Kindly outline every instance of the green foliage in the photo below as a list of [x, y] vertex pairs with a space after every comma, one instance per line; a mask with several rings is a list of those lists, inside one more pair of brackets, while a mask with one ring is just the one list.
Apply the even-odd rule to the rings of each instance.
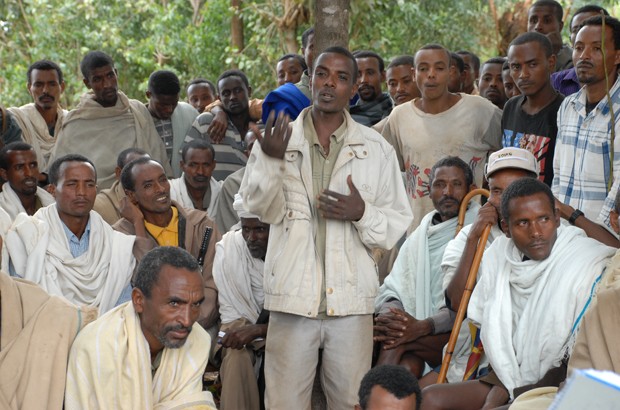
[[[232, 9], [228, 0], [0, 0], [0, 102], [7, 107], [31, 102], [26, 87], [25, 73], [29, 64], [39, 59], [48, 58], [59, 63], [65, 74], [66, 88], [63, 105], [72, 108], [85, 90], [79, 68], [80, 59], [87, 51], [99, 49], [111, 54], [119, 73], [119, 86], [129, 97], [145, 100], [144, 93], [149, 74], [158, 69], [170, 69], [178, 74], [183, 85], [196, 76], [215, 80], [221, 72], [234, 66], [244, 70], [252, 81], [254, 96], [261, 97], [275, 86], [275, 63], [286, 51], [283, 34], [277, 20], [284, 12], [284, 0], [244, 0], [242, 14], [244, 24], [245, 50], [232, 50], [230, 43]], [[494, 55], [494, 23], [489, 11], [489, 2], [484, 0], [351, 0], [350, 49], [374, 49], [388, 60], [399, 54], [412, 53], [424, 43], [438, 42], [451, 49], [469, 49], [485, 58]], [[495, 0], [499, 13], [513, 6], [513, 0]], [[601, 3], [611, 9], [612, 15], [620, 12], [616, 0], [606, 0]], [[584, 4], [584, 0], [562, 2], [573, 10]], [[297, 28], [297, 39], [309, 23]], [[314, 1], [299, 0], [312, 9]]]

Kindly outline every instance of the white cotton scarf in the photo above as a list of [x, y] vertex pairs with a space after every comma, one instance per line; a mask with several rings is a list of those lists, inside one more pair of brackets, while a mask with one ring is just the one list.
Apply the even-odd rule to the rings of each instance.
[[65, 400], [66, 410], [81, 409], [142, 409], [165, 410], [195, 408], [216, 410], [210, 393], [202, 390], [202, 379], [208, 360], [211, 343], [209, 335], [196, 322], [183, 346], [174, 349], [164, 348], [159, 366], [152, 377], [150, 349], [141, 327], [139, 318], [131, 301], [117, 307], [85, 328], [77, 337], [72, 347], [69, 359]]
[[[438, 212], [432, 211], [425, 216], [418, 227], [407, 239], [399, 251], [399, 255], [392, 270], [380, 288], [375, 304], [377, 310], [386, 302], [391, 299], [397, 299], [401, 301], [406, 312], [418, 319], [424, 319], [436, 313], [445, 303], [442, 286], [443, 282], [443, 273], [440, 266], [444, 251], [449, 242], [456, 235], [457, 217], [436, 225], [432, 224], [433, 216]], [[466, 212], [465, 223], [472, 223], [480, 207], [477, 203], [473, 203]]]
[[[13, 221], [20, 212], [26, 212], [26, 211], [22, 204], [20, 199], [8, 182], [5, 182], [2, 187], [2, 191], [0, 194], [0, 205], [8, 214]], [[53, 204], [55, 201], [54, 197], [42, 188], [37, 187], [36, 195], [39, 199], [43, 207]]]
[[[213, 271], [213, 277], [217, 287], [220, 306], [220, 312], [222, 323], [228, 323], [243, 317], [252, 323], [256, 323], [264, 304], [264, 293], [262, 288], [264, 261], [253, 257], [250, 253], [241, 231], [230, 231], [223, 236], [221, 241], [217, 243]], [[253, 287], [252, 283], [259, 284]]]
[[[56, 141], [55, 137], [50, 135], [48, 126], [42, 116], [38, 111], [34, 103], [30, 103], [20, 107], [8, 108], [13, 115], [22, 131], [22, 136], [24, 141], [33, 147], [37, 155], [39, 169], [43, 170], [47, 168], [49, 157]], [[62, 126], [64, 118], [67, 113], [67, 111], [58, 106], [57, 111], [57, 118], [55, 126], [55, 132], [56, 136]]]
[[[63, 297], [79, 306], [97, 306], [101, 314], [113, 308], [123, 290], [129, 283], [136, 262], [132, 252], [135, 238], [113, 230], [96, 212], [90, 211], [90, 229], [89, 250], [75, 259], [71, 254], [66, 235], [55, 204], [39, 209], [34, 216], [29, 216], [24, 213], [19, 214], [7, 234], [6, 247], [16, 273], [21, 277], [38, 284], [50, 294]], [[3, 259], [3, 268], [8, 269], [8, 262]]]
[[[182, 173], [181, 178], [169, 179], [170, 187], [170, 193], [171, 199], [177, 202], [187, 209], [196, 209], [188, 192], [184, 177], [184, 173]], [[211, 176], [210, 181], [211, 196], [209, 205], [206, 211], [209, 218], [214, 219], [216, 214], [217, 209], [216, 202], [221, 189], [221, 182], [217, 181]]]
[[615, 250], [585, 236], [584, 230], [571, 226], [560, 226], [551, 255], [543, 261], [523, 260], [523, 255], [516, 247], [513, 241], [505, 236], [496, 239], [484, 256], [481, 266], [481, 277], [472, 295], [467, 316], [481, 325], [481, 338], [492, 367], [513, 398], [514, 388], [538, 382], [550, 368], [559, 366], [562, 360], [570, 353], [578, 324], [588, 305], [606, 265]]

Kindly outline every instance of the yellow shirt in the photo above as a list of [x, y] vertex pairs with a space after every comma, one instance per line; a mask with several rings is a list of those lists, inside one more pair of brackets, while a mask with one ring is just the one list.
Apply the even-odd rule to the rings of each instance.
[[166, 227], [161, 227], [150, 223], [145, 221], [145, 227], [150, 234], [156, 239], [157, 243], [161, 246], [178, 246], [178, 224], [179, 220], [178, 215], [178, 210], [173, 206], [171, 207], [173, 215], [169, 223]]

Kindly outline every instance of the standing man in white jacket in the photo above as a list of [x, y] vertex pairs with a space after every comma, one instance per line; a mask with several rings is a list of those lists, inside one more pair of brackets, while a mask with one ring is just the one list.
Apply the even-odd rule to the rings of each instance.
[[353, 121], [346, 109], [357, 88], [356, 83], [358, 70], [354, 57], [345, 48], [329, 47], [315, 61], [312, 81], [313, 105], [303, 111], [293, 124], [289, 126], [287, 117], [280, 115], [275, 122], [271, 113], [264, 135], [251, 153], [240, 192], [248, 209], [271, 227], [264, 272], [265, 308], [271, 312], [267, 339], [265, 368], [266, 388], [266, 405], [267, 409], [310, 408], [311, 392], [320, 349], [322, 350], [321, 378], [329, 409], [351, 409], [357, 402], [356, 391], [363, 376], [371, 365], [374, 299], [378, 289], [378, 274], [369, 250], [377, 247], [390, 249], [404, 233], [412, 218], [394, 150], [378, 133]]

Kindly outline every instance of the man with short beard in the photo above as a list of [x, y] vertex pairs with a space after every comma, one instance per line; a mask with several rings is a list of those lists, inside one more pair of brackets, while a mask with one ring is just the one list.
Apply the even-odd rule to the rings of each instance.
[[[405, 367], [418, 378], [422, 376], [427, 362], [433, 368], [441, 363], [443, 346], [447, 342], [453, 322], [453, 317], [445, 306], [442, 284], [443, 276], [440, 263], [447, 244], [454, 237], [457, 225], [457, 217], [462, 200], [469, 191], [475, 188], [472, 170], [464, 161], [457, 157], [449, 156], [438, 161], [431, 170], [431, 182], [430, 195], [435, 209], [424, 217], [420, 225], [407, 239], [403, 245], [392, 270], [379, 290], [375, 303], [376, 310], [380, 314], [375, 318], [374, 340], [381, 343], [377, 365], [387, 364], [400, 365]], [[467, 211], [465, 221], [470, 224], [475, 217], [479, 208], [478, 204], [472, 204]], [[393, 329], [403, 328], [400, 336]]]
[[269, 224], [263, 223], [254, 215], [245, 210], [241, 196], [237, 194], [233, 205], [241, 221], [241, 229], [227, 232], [216, 246], [216, 257], [214, 263], [213, 276], [219, 292], [219, 308], [222, 324], [220, 328], [221, 350], [220, 378], [222, 382], [220, 410], [233, 409], [259, 410], [261, 406], [259, 391], [254, 368], [255, 364], [264, 354], [265, 338], [267, 334], [269, 312], [264, 310], [263, 271], [269, 235]]
[[77, 337], [72, 347], [69, 359], [65, 400], [65, 408], [69, 410], [93, 408], [110, 409], [158, 409], [187, 408], [216, 409], [211, 393], [202, 391], [203, 374], [208, 360], [211, 341], [208, 335], [196, 322], [205, 298], [200, 267], [194, 258], [184, 250], [176, 247], [160, 247], [146, 254], [139, 266], [134, 279], [131, 301], [124, 303], [85, 328]]
[[359, 101], [349, 109], [352, 118], [359, 123], [370, 127], [389, 115], [392, 109], [393, 104], [388, 94], [382, 92], [382, 84], [385, 80], [385, 72], [384, 61], [377, 53], [370, 51], [362, 50], [354, 53], [359, 70], [358, 77], [358, 91]]
[[[573, 55], [578, 80], [584, 86], [580, 91], [567, 97], [558, 110], [558, 130], [554, 160], [554, 176], [552, 187], [554, 194], [561, 202], [570, 206], [569, 212], [573, 212], [570, 220], [574, 223], [583, 215], [610, 228], [609, 214], [612, 208], [620, 180], [620, 115], [620, 84], [618, 73], [620, 65], [620, 21], [611, 17], [605, 17], [605, 32], [602, 28], [603, 22], [602, 17], [593, 17], [586, 20], [576, 36]], [[613, 147], [610, 147], [610, 129], [613, 125], [616, 136]], [[603, 33], [605, 37], [605, 61], [601, 49], [601, 40]], [[611, 124], [610, 102], [615, 113], [615, 124]], [[610, 181], [616, 182], [610, 187]], [[613, 149], [613, 157], [609, 151]]]
[[61, 94], [65, 91], [65, 84], [62, 71], [56, 63], [48, 60], [41, 60], [32, 64], [27, 70], [27, 88], [34, 102], [20, 107], [8, 108], [22, 130], [22, 139], [33, 147], [37, 155], [38, 166], [42, 169], [47, 169], [49, 157], [56, 141], [55, 137], [63, 124], [64, 117], [67, 111], [61, 108], [60, 103]]

